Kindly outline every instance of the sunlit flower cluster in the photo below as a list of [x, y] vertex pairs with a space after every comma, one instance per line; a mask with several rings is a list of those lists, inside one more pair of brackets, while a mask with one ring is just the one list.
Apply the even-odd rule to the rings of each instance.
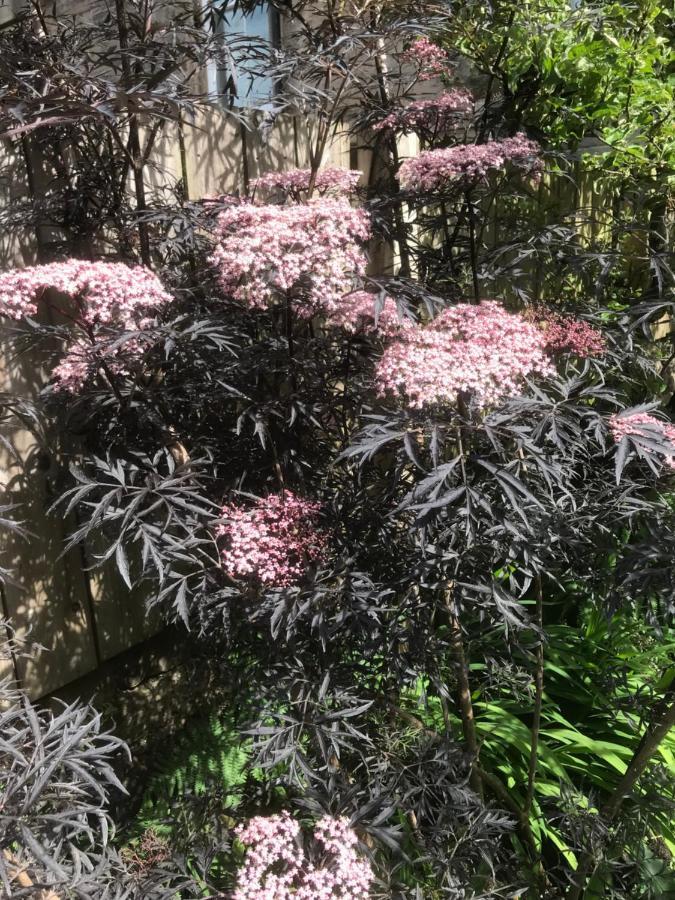
[[[277, 192], [291, 197], [295, 200], [300, 200], [303, 194], [308, 191], [311, 181], [311, 170], [297, 168], [279, 172], [270, 172], [254, 180], [251, 184], [252, 189], [256, 191]], [[354, 192], [362, 175], [360, 171], [328, 166], [317, 171], [313, 187], [317, 194], [349, 194]]]
[[439, 133], [457, 121], [458, 115], [469, 113], [473, 110], [473, 99], [471, 94], [463, 89], [453, 89], [433, 98], [414, 101], [404, 108], [393, 112], [372, 127], [375, 131], [398, 132], [405, 133], [413, 131], [421, 131]]
[[447, 183], [461, 180], [470, 182], [482, 179], [492, 170], [502, 169], [509, 163], [536, 176], [542, 172], [541, 147], [520, 133], [514, 137], [482, 144], [464, 144], [446, 148], [424, 151], [417, 156], [404, 161], [399, 170], [399, 179], [405, 187], [422, 191], [433, 190]]
[[345, 198], [322, 197], [303, 205], [265, 205], [241, 204], [225, 210], [218, 218], [218, 241], [210, 262], [217, 268], [222, 289], [235, 299], [255, 309], [261, 309], [281, 298], [292, 298], [294, 311], [301, 317], [310, 318], [318, 312], [332, 313], [338, 307], [343, 296], [354, 288], [365, 272], [366, 262], [363, 244], [371, 235], [369, 218], [365, 210], [352, 208]]
[[395, 334], [402, 328], [411, 327], [412, 323], [410, 319], [402, 319], [399, 315], [396, 302], [392, 297], [385, 295], [382, 299], [372, 292], [362, 290], [352, 292], [344, 297], [339, 305], [327, 319], [327, 323], [332, 326], [339, 327], [350, 333], [377, 333], [383, 336]]
[[[675, 425], [667, 423], [647, 413], [634, 413], [629, 415], [616, 414], [609, 418], [609, 427], [615, 442], [619, 443], [624, 437], [640, 437], [655, 440], [666, 445], [663, 455], [663, 461], [669, 467], [675, 469]], [[668, 451], [668, 446], [672, 447], [672, 453]]]
[[564, 316], [554, 312], [537, 308], [528, 316], [542, 328], [546, 337], [546, 349], [552, 353], [571, 353], [582, 358], [594, 357], [602, 355], [606, 348], [606, 341], [601, 332], [585, 321], [568, 316]]
[[225, 521], [218, 529], [218, 536], [224, 539], [222, 558], [224, 570], [231, 578], [252, 580], [268, 587], [287, 587], [300, 581], [307, 571], [308, 567], [321, 561], [327, 549], [327, 533], [319, 526], [320, 504], [297, 496], [286, 489], [282, 494], [265, 496], [251, 505], [232, 504], [223, 506], [222, 517]]
[[[46, 291], [54, 291], [56, 295], [48, 300], [53, 306], [87, 333], [87, 338], [81, 330], [51, 375], [57, 389], [72, 394], [78, 393], [94, 372], [103, 368], [109, 376], [127, 373], [118, 346], [109, 346], [109, 341], [100, 339], [100, 329], [113, 325], [138, 332], [148, 328], [155, 321], [150, 317], [173, 300], [159, 279], [148, 269], [141, 266], [131, 267], [122, 263], [72, 259], [64, 261], [13, 270], [0, 274], [0, 314], [15, 319], [36, 315]], [[125, 357], [142, 355], [144, 343], [138, 336], [125, 342]], [[67, 297], [69, 302], [64, 303], [58, 295]]]
[[541, 330], [518, 314], [509, 313], [496, 301], [484, 301], [478, 305], [461, 304], [447, 309], [428, 324], [404, 330], [385, 350], [376, 369], [376, 387], [380, 395], [392, 394], [402, 396], [413, 409], [435, 404], [455, 404], [460, 393], [482, 407], [519, 393], [525, 377], [531, 375], [549, 376], [554, 372], [545, 352], [546, 337]]
[[39, 302], [46, 290], [51, 289], [76, 301], [76, 308], [71, 311], [74, 317], [90, 326], [116, 324], [129, 328], [137, 328], [140, 318], [170, 303], [172, 298], [155, 275], [143, 266], [130, 267], [123, 263], [99, 262], [71, 259], [65, 261], [12, 270], [0, 274], [0, 314], [15, 319], [36, 315]]
[[449, 57], [445, 50], [425, 37], [420, 37], [413, 42], [401, 56], [403, 62], [412, 63], [418, 67], [420, 80], [429, 80], [445, 73], [450, 69]]
[[358, 840], [345, 818], [336, 819], [326, 816], [317, 822], [314, 829], [314, 861], [306, 856], [301, 843], [300, 825], [285, 812], [279, 815], [256, 817], [236, 829], [237, 836], [247, 849], [245, 862], [239, 872], [233, 900], [329, 900], [336, 897], [345, 900], [367, 900], [373, 875], [369, 862], [357, 855]]

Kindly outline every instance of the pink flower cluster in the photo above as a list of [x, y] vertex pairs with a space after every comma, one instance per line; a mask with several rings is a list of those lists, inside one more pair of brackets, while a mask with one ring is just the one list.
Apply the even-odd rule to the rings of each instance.
[[664, 442], [672, 446], [672, 454], [667, 452], [664, 455], [664, 463], [669, 467], [675, 469], [675, 425], [669, 424], [647, 413], [635, 413], [630, 415], [617, 414], [610, 417], [609, 422], [610, 430], [616, 443], [620, 442], [624, 437], [633, 436], [650, 438]]
[[52, 376], [57, 389], [74, 395], [79, 392], [90, 376], [92, 372], [96, 367], [96, 358], [93, 344], [77, 339], [68, 350], [67, 354], [52, 371]]
[[310, 565], [319, 562], [326, 554], [328, 535], [318, 524], [321, 507], [319, 503], [303, 499], [287, 490], [282, 494], [266, 496], [257, 500], [253, 506], [225, 505], [221, 514], [227, 521], [218, 528], [218, 536], [225, 539], [222, 557], [224, 569], [231, 578], [252, 579], [267, 587], [287, 587], [301, 580]]
[[400, 132], [421, 131], [439, 133], [456, 121], [459, 114], [471, 113], [473, 106], [473, 97], [469, 92], [463, 89], [455, 89], [446, 92], [434, 98], [415, 101], [403, 109], [392, 112], [373, 127], [374, 131]]
[[386, 295], [377, 315], [378, 296], [368, 291], [360, 290], [351, 293], [342, 298], [340, 305], [331, 313], [327, 320], [329, 325], [341, 328], [350, 333], [378, 333], [383, 336], [390, 336], [396, 334], [402, 328], [411, 327], [412, 322], [401, 318], [398, 313], [396, 300]]
[[236, 834], [247, 849], [245, 862], [239, 873], [233, 900], [330, 900], [337, 897], [346, 900], [367, 900], [373, 875], [369, 862], [357, 855], [358, 840], [345, 818], [324, 817], [316, 823], [314, 830], [315, 857], [320, 857], [318, 865], [306, 856], [300, 844], [300, 825], [285, 812], [279, 815], [252, 818], [247, 824], [236, 829]]
[[418, 67], [420, 80], [428, 80], [441, 75], [448, 71], [450, 67], [448, 54], [445, 50], [425, 37], [420, 37], [413, 42], [407, 50], [403, 53], [401, 58], [403, 62], [412, 63]]
[[546, 339], [546, 349], [552, 353], [572, 353], [582, 358], [602, 355], [606, 348], [606, 342], [601, 332], [586, 322], [575, 318], [558, 314], [548, 310], [534, 309], [531, 315], [532, 321], [536, 321], [545, 333]]
[[[253, 181], [251, 186], [254, 191], [276, 191], [299, 201], [302, 194], [308, 191], [311, 179], [311, 170], [295, 168], [281, 172], [269, 172]], [[360, 171], [328, 166], [317, 171], [314, 188], [318, 194], [349, 194], [355, 191], [362, 174]]]
[[[95, 340], [94, 332], [102, 326], [117, 325], [130, 330], [141, 330], [153, 323], [148, 316], [173, 300], [154, 273], [142, 266], [130, 267], [123, 263], [71, 259], [65, 261], [13, 270], [0, 274], [0, 314], [15, 319], [36, 315], [44, 293], [50, 289], [69, 298], [75, 305], [62, 310], [87, 332], [87, 338], [80, 337], [75, 340], [52, 373], [57, 389], [73, 394], [78, 392], [92, 373], [101, 367], [103, 360], [108, 373], [121, 375], [124, 369], [116, 350], [106, 349], [105, 344]], [[126, 344], [126, 350], [141, 355], [144, 346], [139, 339], [133, 339]]]
[[50, 288], [73, 299], [79, 304], [75, 315], [89, 326], [116, 323], [128, 328], [135, 328], [142, 316], [171, 302], [172, 298], [155, 275], [143, 266], [130, 267], [123, 263], [99, 262], [71, 259], [65, 261], [12, 270], [0, 274], [0, 314], [15, 319], [36, 315], [41, 295]]
[[491, 405], [503, 398], [517, 394], [525, 377], [529, 375], [550, 376], [554, 371], [545, 353], [545, 335], [541, 330], [518, 314], [510, 314], [496, 301], [484, 301], [477, 305], [461, 304], [445, 310], [428, 324], [404, 330], [385, 350], [374, 374], [379, 395], [391, 393], [404, 396], [411, 408], [420, 408], [434, 404], [456, 404], [459, 393], [465, 393], [480, 406]]
[[540, 155], [541, 149], [538, 144], [519, 133], [514, 137], [482, 144], [467, 144], [426, 151], [405, 161], [399, 169], [399, 176], [402, 186], [423, 191], [436, 189], [447, 182], [460, 180], [473, 181], [483, 178], [493, 169], [502, 169], [509, 163], [525, 170], [531, 174], [540, 175], [543, 165]]
[[365, 273], [366, 259], [362, 245], [371, 235], [369, 218], [365, 210], [352, 208], [345, 198], [322, 197], [303, 205], [255, 205], [247, 203], [231, 207], [219, 215], [217, 228], [218, 242], [210, 261], [217, 268], [222, 289], [235, 299], [255, 309], [261, 309], [283, 296], [292, 297], [297, 315], [308, 318], [321, 311], [331, 313], [339, 306], [342, 297], [355, 287], [355, 282]]

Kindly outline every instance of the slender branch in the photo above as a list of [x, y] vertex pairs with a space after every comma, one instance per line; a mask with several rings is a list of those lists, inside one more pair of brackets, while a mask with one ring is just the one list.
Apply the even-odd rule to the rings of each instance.
[[294, 354], [293, 320], [292, 311], [292, 299], [290, 291], [287, 291], [285, 299], [285, 327], [289, 360], [292, 369], [293, 366]]
[[[310, 152], [310, 159], [311, 173], [307, 193], [308, 200], [314, 192], [318, 173], [331, 131], [337, 121], [336, 113], [338, 109], [342, 94], [349, 78], [345, 76], [336, 90], [330, 109], [323, 110], [324, 119], [323, 128], [320, 120], [316, 145], [313, 152]], [[330, 89], [332, 80], [330, 68], [326, 75], [326, 92]]]
[[[144, 176], [144, 165], [137, 115], [132, 111], [127, 97], [126, 103], [129, 110], [129, 126], [128, 149], [132, 162], [132, 168], [136, 198], [136, 211], [139, 217], [137, 225], [139, 235], [141, 259], [144, 265], [150, 266], [151, 262], [150, 242], [147, 223], [142, 220], [142, 215], [147, 209]], [[129, 38], [125, 6], [125, 0], [115, 0], [118, 36], [121, 53], [121, 63], [125, 92], [130, 89], [132, 82], [132, 71], [128, 54], [129, 46]]]
[[511, 10], [504, 35], [496, 57], [494, 62], [490, 68], [490, 73], [485, 95], [482, 118], [477, 140], [477, 143], [483, 143], [487, 132], [487, 128], [489, 120], [489, 112], [492, 96], [494, 81], [497, 76], [500, 67], [507, 50], [510, 37], [510, 33], [514, 22], [517, 9], [515, 4]]
[[[33, 204], [33, 209], [35, 215], [37, 212], [38, 194], [35, 175], [35, 170], [30, 143], [26, 135], [22, 135], [20, 142], [24, 162], [26, 179], [29, 195]], [[46, 262], [46, 251], [42, 228], [40, 221], [36, 214], [35, 219], [35, 236], [38, 262]]]
[[42, 32], [42, 36], [48, 36], [48, 31], [46, 19], [40, 4], [39, 0], [30, 0], [30, 5], [34, 12], [39, 22]]
[[471, 758], [470, 786], [478, 796], [482, 797], [482, 782], [475, 769], [479, 753], [479, 748], [472, 702], [467, 659], [464, 647], [461, 625], [453, 603], [452, 594], [452, 586], [447, 586], [445, 593], [445, 603], [449, 618], [451, 651], [455, 662], [455, 668], [458, 685], [458, 701], [462, 724], [462, 730], [466, 748]]
[[[410, 277], [411, 271], [411, 262], [405, 226], [402, 201], [397, 198], [400, 193], [400, 185], [395, 175], [394, 208], [394, 216], [400, 259], [400, 275], [404, 277]], [[377, 52], [374, 58], [380, 98], [383, 107], [388, 110], [391, 105], [390, 94], [387, 82], [387, 68], [384, 39], [380, 36], [377, 41]], [[396, 138], [394, 134], [388, 144], [394, 171], [398, 171], [400, 161]]]
[[522, 842], [527, 847], [534, 860], [538, 855], [537, 846], [527, 817], [498, 777], [476, 765], [475, 770], [478, 776], [499, 802], [516, 817]]

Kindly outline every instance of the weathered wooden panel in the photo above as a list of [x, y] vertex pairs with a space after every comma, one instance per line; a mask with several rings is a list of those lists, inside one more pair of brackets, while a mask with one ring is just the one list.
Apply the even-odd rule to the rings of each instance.
[[243, 153], [242, 128], [236, 119], [214, 108], [202, 111], [196, 120], [185, 128], [185, 142], [188, 171], [188, 193], [191, 198], [196, 199], [227, 193], [241, 193], [244, 188], [247, 162]]
[[[20, 516], [31, 536], [26, 540], [5, 535], [0, 552], [1, 565], [11, 570], [16, 582], [4, 585], [5, 610], [20, 638], [27, 637], [46, 648], [30, 659], [19, 659], [17, 666], [20, 680], [32, 696], [38, 696], [90, 671], [97, 663], [87, 582], [78, 550], [61, 557], [68, 525], [58, 516], [49, 516], [48, 510], [55, 497], [54, 489], [57, 469], [45, 448], [40, 447], [28, 430], [18, 427], [3, 435], [10, 441], [16, 460], [5, 449], [0, 456], [0, 483], [5, 500], [18, 504]], [[0, 362], [0, 386], [15, 394], [30, 396], [39, 389], [44, 377], [39, 361], [33, 356], [11, 361], [5, 349]]]

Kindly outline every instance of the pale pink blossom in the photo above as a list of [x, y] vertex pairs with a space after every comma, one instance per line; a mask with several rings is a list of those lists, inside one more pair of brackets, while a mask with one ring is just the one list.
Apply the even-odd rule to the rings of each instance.
[[58, 390], [73, 394], [78, 393], [91, 375], [94, 364], [91, 354], [91, 343], [77, 340], [69, 349], [68, 353], [52, 371], [52, 377]]
[[330, 313], [337, 309], [343, 296], [353, 290], [366, 271], [366, 258], [363, 247], [371, 234], [369, 218], [365, 210], [352, 208], [345, 198], [322, 197], [301, 205], [255, 205], [247, 203], [231, 207], [220, 214], [217, 227], [217, 243], [210, 260], [218, 271], [221, 288], [235, 299], [255, 309], [261, 309], [282, 298], [291, 298], [295, 312], [301, 317], [310, 318], [319, 312]]
[[358, 839], [346, 818], [324, 817], [315, 824], [310, 858], [303, 850], [300, 825], [285, 812], [281, 814], [267, 817], [256, 817], [236, 829], [237, 836], [247, 849], [245, 861], [238, 874], [233, 900], [330, 900], [335, 897], [344, 900], [367, 900], [374, 875], [369, 862], [357, 854]]
[[340, 304], [327, 318], [327, 325], [339, 327], [350, 333], [376, 333], [382, 336], [390, 336], [397, 333], [400, 329], [412, 326], [412, 320], [404, 319], [399, 315], [396, 302], [393, 298], [387, 295], [380, 299], [377, 294], [362, 289], [351, 293], [342, 298]]
[[[278, 172], [269, 172], [250, 183], [253, 191], [259, 191], [278, 192], [299, 201], [304, 193], [308, 191], [311, 180], [311, 170], [297, 168]], [[354, 192], [362, 175], [360, 171], [329, 166], [318, 170], [314, 183], [314, 189], [317, 194], [350, 194]]]
[[[128, 374], [119, 348], [112, 349], [99, 339], [101, 329], [113, 325], [138, 332], [149, 328], [155, 323], [152, 315], [170, 303], [173, 299], [156, 276], [147, 267], [129, 266], [124, 263], [70, 259], [64, 261], [12, 270], [0, 274], [0, 315], [15, 319], [36, 315], [41, 302], [47, 297], [54, 307], [75, 323], [81, 330], [52, 374], [57, 389], [71, 394], [77, 393], [94, 373], [103, 367], [109, 375]], [[145, 346], [140, 339], [134, 338], [125, 344], [126, 356], [141, 355]], [[55, 292], [56, 297], [48, 295], [48, 291]]]
[[[670, 468], [675, 469], [675, 425], [663, 421], [647, 413], [635, 413], [628, 415], [615, 414], [609, 418], [609, 428], [616, 443], [620, 442], [623, 438], [631, 436], [649, 438], [665, 443], [667, 446], [663, 453], [663, 462]], [[652, 452], [648, 447], [646, 452]], [[672, 448], [672, 453], [668, 448]]]
[[218, 536], [223, 538], [222, 561], [225, 570], [231, 578], [251, 580], [268, 587], [287, 587], [301, 580], [309, 568], [324, 559], [327, 547], [328, 534], [319, 524], [321, 504], [297, 496], [286, 489], [282, 494], [271, 495], [258, 499], [252, 504], [226, 504], [221, 511], [225, 522], [218, 528]]
[[406, 133], [414, 131], [432, 132], [436, 134], [446, 129], [457, 122], [458, 116], [472, 112], [474, 102], [471, 94], [463, 89], [453, 89], [433, 98], [414, 101], [404, 108], [391, 113], [373, 126], [373, 131], [381, 131]]
[[148, 269], [141, 266], [130, 267], [123, 263], [70, 259], [65, 261], [0, 272], [0, 315], [15, 319], [36, 315], [39, 303], [46, 291], [50, 289], [75, 301], [75, 306], [72, 310], [72, 316], [89, 326], [119, 324], [127, 328], [135, 328], [139, 318], [157, 310], [170, 303], [172, 298], [155, 275]]
[[420, 80], [429, 80], [444, 74], [450, 70], [449, 54], [442, 48], [425, 37], [420, 37], [413, 42], [401, 56], [403, 62], [412, 63], [418, 68]]
[[529, 174], [539, 175], [542, 170], [541, 147], [520, 133], [514, 137], [482, 144], [462, 144], [446, 148], [424, 151], [417, 156], [404, 161], [399, 170], [399, 179], [406, 188], [423, 191], [434, 190], [449, 182], [463, 181], [470, 182], [481, 180], [492, 170], [503, 169], [508, 163], [524, 170]]
[[448, 308], [428, 324], [404, 330], [385, 349], [376, 369], [375, 381], [378, 394], [400, 396], [414, 409], [436, 404], [455, 405], [460, 394], [465, 395], [480, 407], [493, 405], [503, 398], [520, 394], [525, 377], [534, 375], [549, 376], [555, 372], [545, 353], [545, 335], [541, 330], [518, 314], [509, 313], [496, 301], [484, 301], [477, 305], [461, 304]]

